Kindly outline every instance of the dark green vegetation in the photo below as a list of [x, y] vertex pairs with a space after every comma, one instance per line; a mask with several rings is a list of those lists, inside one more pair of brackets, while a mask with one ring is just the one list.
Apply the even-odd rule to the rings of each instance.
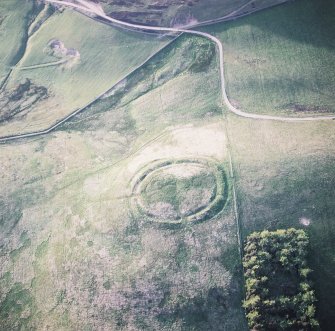
[[14, 117], [23, 116], [32, 109], [33, 106], [43, 100], [48, 98], [48, 89], [42, 86], [38, 86], [33, 83], [28, 79], [27, 79], [12, 89], [8, 90], [0, 91], [0, 123], [7, 121]]
[[228, 96], [237, 107], [247, 112], [256, 113], [272, 113], [296, 116], [320, 115], [335, 112], [335, 100], [334, 96], [335, 74], [334, 64], [335, 60], [335, 3], [331, 0], [299, 0], [257, 13], [235, 21], [206, 28], [208, 32], [216, 34], [223, 43], [225, 50], [225, 62]]
[[246, 282], [246, 298], [244, 302], [250, 329], [263, 331], [280, 330], [317, 330], [319, 325], [315, 317], [315, 305], [316, 299], [309, 280], [310, 270], [307, 265], [308, 237], [304, 231], [291, 228], [287, 230], [278, 230], [273, 232], [265, 231], [252, 233], [247, 238], [244, 250], [244, 263]]
[[197, 38], [199, 39], [193, 39], [193, 44], [191, 50], [193, 58], [193, 61], [189, 68], [192, 71], [196, 72], [200, 72], [206, 70], [210, 64], [215, 54], [215, 45], [207, 40], [208, 39], [201, 38]]
[[28, 329], [32, 330], [36, 329], [36, 324], [31, 323], [31, 318], [34, 313], [34, 301], [33, 297], [31, 293], [28, 289], [24, 288], [23, 284], [19, 283], [15, 283], [3, 300], [0, 305], [0, 321], [1, 319], [0, 329], [1, 331], [16, 330], [24, 330]]
[[[249, 0], [159, 0], [95, 0], [102, 4], [106, 11], [111, 17], [128, 22], [140, 23], [155, 26], [174, 26], [192, 24], [199, 22], [220, 18], [237, 11], [236, 15], [248, 13], [277, 4], [284, 2], [286, 0], [256, 0], [248, 5]], [[238, 9], [243, 6], [241, 10]]]

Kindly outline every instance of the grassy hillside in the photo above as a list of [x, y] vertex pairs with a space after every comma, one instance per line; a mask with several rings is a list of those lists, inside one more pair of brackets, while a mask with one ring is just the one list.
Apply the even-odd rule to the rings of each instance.
[[[37, 32], [29, 39], [26, 51], [18, 66], [14, 69], [6, 87], [7, 92], [16, 93], [18, 85], [28, 80], [37, 86], [46, 88], [48, 97], [4, 123], [0, 127], [0, 135], [35, 131], [47, 128], [70, 113], [87, 104], [112, 86], [169, 41], [169, 38], [146, 35], [118, 30], [95, 21], [71, 10], [66, 10], [61, 13], [57, 12], [50, 18], [44, 22]], [[31, 95], [28, 91], [28, 97], [24, 95], [20, 97], [25, 101]]]
[[240, 108], [248, 112], [285, 114], [297, 116], [301, 115], [331, 113], [335, 113], [335, 100], [334, 96], [335, 76], [334, 67], [335, 51], [335, 7], [333, 2], [329, 0], [300, 0], [258, 13], [230, 23], [217, 25], [207, 29], [219, 37], [224, 44], [225, 52], [225, 64], [228, 94], [231, 100]]
[[38, 12], [37, 5], [32, 1], [8, 0], [0, 1], [0, 60], [0, 87], [8, 74], [12, 66], [16, 64], [24, 52], [28, 36], [28, 29], [30, 24]]
[[[236, 181], [238, 211], [243, 238], [253, 231], [282, 228], [304, 228], [310, 237], [311, 249], [308, 259], [312, 267], [317, 299], [318, 318], [324, 331], [331, 331], [335, 322], [333, 316], [335, 298], [334, 277], [334, 141], [334, 121], [302, 123], [291, 123], [249, 120], [224, 112], [222, 117], [218, 63], [212, 43], [204, 39], [184, 35], [158, 53], [147, 63], [111, 89], [111, 84], [168, 41], [109, 28], [67, 9], [49, 18], [29, 40], [28, 47], [3, 96], [15, 104], [19, 96], [27, 99], [20, 106], [37, 103], [33, 111], [2, 126], [1, 130], [29, 130], [44, 126], [106, 91], [98, 100], [50, 134], [0, 145], [0, 330], [82, 330], [243, 331], [248, 329], [241, 303], [243, 298], [242, 270], [232, 188]], [[326, 56], [325, 65], [331, 60], [324, 47], [278, 36], [280, 30], [272, 10], [262, 13], [271, 17], [264, 22], [279, 29], [258, 36], [271, 41], [268, 51], [276, 61], [276, 41], [290, 54], [299, 53], [299, 47], [308, 47], [311, 59]], [[236, 22], [215, 31], [227, 35], [239, 27]], [[253, 54], [240, 39], [239, 45], [230, 39], [231, 44], [242, 48], [246, 57]], [[229, 148], [233, 157], [234, 179], [230, 173]], [[279, 61], [283, 74], [295, 66], [287, 61], [287, 68]], [[285, 95], [284, 91], [272, 89], [268, 94]], [[302, 2], [297, 2], [274, 10], [285, 10]], [[319, 99], [326, 104], [329, 100], [326, 93]], [[302, 9], [311, 14], [311, 7], [307, 5]], [[245, 84], [242, 76], [234, 83]], [[251, 97], [248, 90], [238, 93]], [[332, 80], [325, 74], [325, 85]], [[37, 93], [41, 96], [38, 100], [31, 95]]]
[[[0, 146], [0, 155], [3, 172], [1, 179], [1, 226], [0, 287], [1, 324], [6, 328], [68, 330], [226, 330], [239, 331], [247, 329], [241, 304], [242, 296], [241, 269], [233, 207], [226, 141], [218, 93], [217, 63], [213, 53], [209, 52], [205, 62], [201, 62], [189, 49], [196, 49], [203, 40], [183, 37], [107, 94], [84, 112], [52, 134], [35, 140], [25, 141]], [[176, 225], [170, 224], [171, 192], [168, 187], [157, 196], [157, 187], [168, 181], [174, 183], [172, 188], [181, 199], [176, 204], [183, 215], [197, 212], [198, 205], [191, 202], [197, 198], [205, 209], [222, 185], [215, 173], [218, 168], [226, 178], [224, 188], [224, 204], [217, 205], [210, 219], [184, 219]], [[141, 187], [139, 192], [146, 200], [148, 210], [139, 216], [132, 203], [136, 195], [136, 178], [141, 178], [153, 164], [156, 170], [152, 175], [155, 181]], [[166, 161], [171, 162], [172, 167], [165, 169]]]

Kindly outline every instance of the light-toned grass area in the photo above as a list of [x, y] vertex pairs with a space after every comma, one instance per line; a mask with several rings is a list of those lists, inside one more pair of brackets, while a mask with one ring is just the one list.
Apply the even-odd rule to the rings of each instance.
[[228, 330], [236, 331], [247, 330], [241, 305], [242, 291], [240, 262], [231, 192], [227, 190], [227, 202], [222, 212], [210, 220], [198, 224], [162, 225], [149, 223], [142, 218], [134, 217], [129, 207], [132, 187], [130, 181], [145, 166], [162, 159], [185, 159], [213, 158], [228, 172], [227, 144], [219, 104], [217, 69], [215, 57], [202, 66], [200, 71], [193, 72], [192, 65], [196, 58], [185, 52], [195, 40], [184, 37], [157, 56], [146, 66], [103, 98], [55, 132], [47, 136], [0, 146], [1, 228], [0, 284], [1, 324], [7, 329], [15, 328], [45, 330]]
[[[110, 88], [159, 49], [168, 43], [171, 39], [167, 37], [159, 37], [122, 31], [97, 22], [72, 10], [66, 10], [61, 13], [57, 12], [43, 24], [40, 28], [29, 40], [26, 51], [22, 59], [11, 75], [7, 88], [12, 89], [27, 78], [39, 86], [45, 86], [48, 90], [48, 98], [36, 104], [23, 119], [13, 119], [0, 126], [0, 135], [7, 135], [36, 131], [45, 129], [72, 112], [84, 106]], [[42, 66], [46, 63], [59, 61], [59, 57], [53, 56], [49, 46], [51, 40], [57, 40], [63, 43], [65, 49], [72, 50], [80, 55], [69, 59], [68, 63], [49, 66]]]
[[218, 36], [223, 43], [224, 47], [228, 96], [237, 107], [247, 112], [267, 114], [272, 113], [285, 115], [302, 116], [313, 114], [333, 113], [335, 109], [335, 100], [334, 96], [335, 76], [334, 66], [335, 56], [335, 31], [334, 27], [335, 7], [333, 2], [329, 0], [300, 0], [257, 13], [236, 21], [209, 27], [207, 31]]

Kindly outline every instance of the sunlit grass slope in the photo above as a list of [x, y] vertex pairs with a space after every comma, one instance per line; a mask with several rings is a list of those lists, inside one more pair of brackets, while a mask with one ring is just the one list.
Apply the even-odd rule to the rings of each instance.
[[[7, 88], [14, 88], [18, 83], [28, 79], [38, 86], [45, 86], [48, 90], [48, 98], [34, 107], [23, 119], [12, 120], [0, 129], [1, 134], [10, 134], [44, 129], [70, 113], [92, 101], [143, 62], [152, 54], [165, 45], [171, 39], [119, 30], [95, 21], [83, 15], [71, 10], [66, 10], [61, 13], [56, 13], [44, 23], [41, 27], [29, 40], [26, 52], [20, 63], [13, 72]], [[51, 55], [49, 44], [52, 40], [60, 41], [67, 50], [71, 50], [75, 55], [69, 58]], [[52, 65], [44, 66], [48, 63]]]
[[31, 21], [32, 20], [37, 6], [33, 1], [9, 0], [2, 0], [0, 3], [0, 87], [10, 70], [11, 66], [15, 65], [24, 52], [28, 35], [28, 28]]
[[335, 57], [335, 6], [333, 1], [327, 0], [298, 0], [232, 22], [211, 27], [208, 31], [216, 34], [224, 44], [225, 54], [225, 65], [228, 95], [235, 105], [246, 112], [288, 114], [297, 116], [301, 115], [329, 113], [335, 111], [334, 89], [335, 85], [335, 71], [334, 67]]

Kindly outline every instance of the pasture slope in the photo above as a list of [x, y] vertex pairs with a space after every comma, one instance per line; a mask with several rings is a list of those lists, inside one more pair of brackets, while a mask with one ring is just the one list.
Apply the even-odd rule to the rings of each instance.
[[[206, 32], [184, 28], [172, 27], [173, 28], [165, 27], [152, 26], [135, 24], [121, 21], [107, 16], [99, 5], [90, 3], [85, 0], [77, 0], [77, 2], [73, 2], [56, 0], [45, 0], [49, 3], [57, 5], [62, 5], [89, 13], [89, 14], [107, 21], [112, 24], [127, 29], [129, 28], [145, 32], [149, 31], [154, 32], [177, 33], [184, 33], [203, 37], [215, 43], [217, 47], [219, 58], [219, 63], [221, 86], [222, 100], [229, 110], [238, 115], [243, 117], [255, 119], [272, 120], [291, 122], [300, 121], [309, 121], [332, 120], [335, 118], [333, 114], [326, 116], [308, 116], [298, 117], [278, 116], [263, 114], [259, 114], [249, 113], [243, 110], [239, 109], [239, 107], [229, 100], [227, 93], [224, 65], [224, 54], [222, 42], [216, 37]], [[231, 20], [235, 19], [233, 15], [230, 19]]]
[[[262, 114], [249, 113], [245, 111], [241, 110], [237, 102], [233, 100], [229, 100], [226, 89], [224, 66], [224, 55], [222, 42], [219, 39], [208, 33], [194, 30], [190, 30], [178, 28], [152, 27], [124, 22], [108, 17], [100, 6], [95, 4], [90, 3], [84, 0], [79, 0], [75, 3], [66, 1], [52, 0], [47, 0], [47, 2], [59, 5], [64, 5], [87, 12], [91, 15], [101, 18], [118, 26], [120, 25], [125, 28], [130, 28], [145, 31], [181, 33], [186, 33], [207, 38], [216, 44], [219, 52], [220, 73], [222, 97], [223, 101], [231, 111], [240, 116], [255, 119], [274, 120], [291, 122], [292, 121], [309, 121], [330, 120], [335, 118], [335, 115], [321, 116], [307, 116], [299, 117], [277, 116]], [[58, 121], [48, 128], [47, 129], [34, 131], [32, 130], [25, 134], [14, 134], [3, 137], [0, 139], [3, 141], [18, 139], [25, 137], [29, 137], [36, 136], [50, 132], [60, 124], [64, 122], [82, 110], [84, 108], [80, 108], [69, 115]], [[71, 65], [79, 63], [79, 57], [76, 55], [76, 61], [71, 61]], [[35, 69], [41, 67], [46, 68], [44, 64], [31, 66]], [[243, 9], [243, 6], [231, 13], [237, 15], [239, 11]], [[59, 40], [55, 40], [58, 44], [61, 43], [62, 49], [66, 49], [63, 43]], [[316, 106], [312, 106], [312, 109], [320, 111], [320, 109]], [[70, 50], [80, 55], [76, 49], [71, 48]], [[305, 105], [298, 105], [299, 110], [302, 106], [305, 110]], [[234, 16], [227, 15], [231, 20]], [[321, 112], [324, 111], [322, 107]], [[52, 42], [54, 44], [54, 38]]]
[[[219, 59], [211, 42], [201, 37], [183, 35], [81, 112], [47, 135], [0, 145], [0, 227], [1, 231], [0, 280], [0, 324], [3, 329], [97, 330], [101, 329], [128, 330], [241, 331], [247, 328], [241, 304], [243, 288], [238, 232], [234, 210], [234, 180], [243, 238], [254, 230], [294, 227], [302, 227], [309, 233], [312, 244], [309, 260], [313, 269], [318, 301], [318, 315], [323, 331], [332, 331], [335, 292], [334, 283], [334, 155], [334, 121], [295, 122], [259, 121], [238, 117], [226, 110], [222, 117], [221, 84], [218, 72]], [[186, 218], [194, 212], [193, 201], [203, 195], [199, 203], [206, 208], [213, 200], [215, 191], [221, 193], [225, 203], [216, 208], [210, 218], [191, 221]], [[217, 190], [217, 177], [212, 169], [220, 169], [225, 182], [223, 189]], [[230, 170], [229, 149], [232, 153], [234, 179]], [[142, 201], [133, 203], [139, 194]], [[286, 7], [299, 5], [299, 1]], [[143, 185], [137, 186], [138, 178]], [[228, 74], [228, 89], [231, 81]]]
[[224, 45], [225, 67], [227, 93], [229, 98], [237, 108], [251, 113], [279, 115], [284, 116], [302, 116], [300, 117], [334, 114], [335, 110], [335, 100], [333, 90], [335, 82], [334, 68], [335, 54], [334, 34], [335, 18], [335, 6], [332, 0], [307, 0], [289, 3], [242, 18], [238, 20], [208, 27], [204, 30], [218, 37]]
[[[48, 95], [28, 109], [7, 120], [1, 122], [0, 129], [0, 135], [5, 136], [37, 131], [46, 129], [76, 110], [82, 108], [98, 97], [142, 63], [149, 57], [170, 42], [172, 38], [146, 35], [114, 29], [71, 10], [66, 10], [62, 12], [55, 12], [28, 40], [27, 48], [20, 61], [14, 68], [6, 84], [6, 90], [13, 94], [23, 82], [29, 81], [46, 89]], [[61, 47], [58, 50], [51, 47]], [[16, 30], [12, 34], [16, 36]], [[132, 55], [136, 52], [136, 56]]]
[[[14, 141], [0, 146], [1, 182], [1, 240], [3, 244], [0, 264], [1, 272], [1, 326], [7, 330], [13, 327], [24, 329], [77, 330], [230, 330], [235, 331], [248, 330], [241, 305], [243, 284], [229, 170], [228, 153], [220, 102], [217, 62], [213, 46], [206, 39], [183, 36], [81, 113], [62, 125], [53, 133], [28, 140]], [[140, 191], [145, 197], [150, 217], [138, 217], [131, 201], [135, 198], [133, 180], [143, 176], [143, 171], [158, 163], [156, 181], [142, 187]], [[200, 215], [192, 202], [195, 197], [203, 206], [201, 219], [192, 220], [187, 217], [173, 225], [175, 206], [184, 215]], [[169, 184], [157, 201], [157, 188], [167, 180]], [[177, 192], [182, 201], [172, 201], [171, 192]], [[165, 160], [174, 165], [165, 170], [160, 162]], [[224, 203], [217, 204], [215, 198], [222, 196]], [[226, 185], [222, 187], [221, 176], [225, 177]]]

